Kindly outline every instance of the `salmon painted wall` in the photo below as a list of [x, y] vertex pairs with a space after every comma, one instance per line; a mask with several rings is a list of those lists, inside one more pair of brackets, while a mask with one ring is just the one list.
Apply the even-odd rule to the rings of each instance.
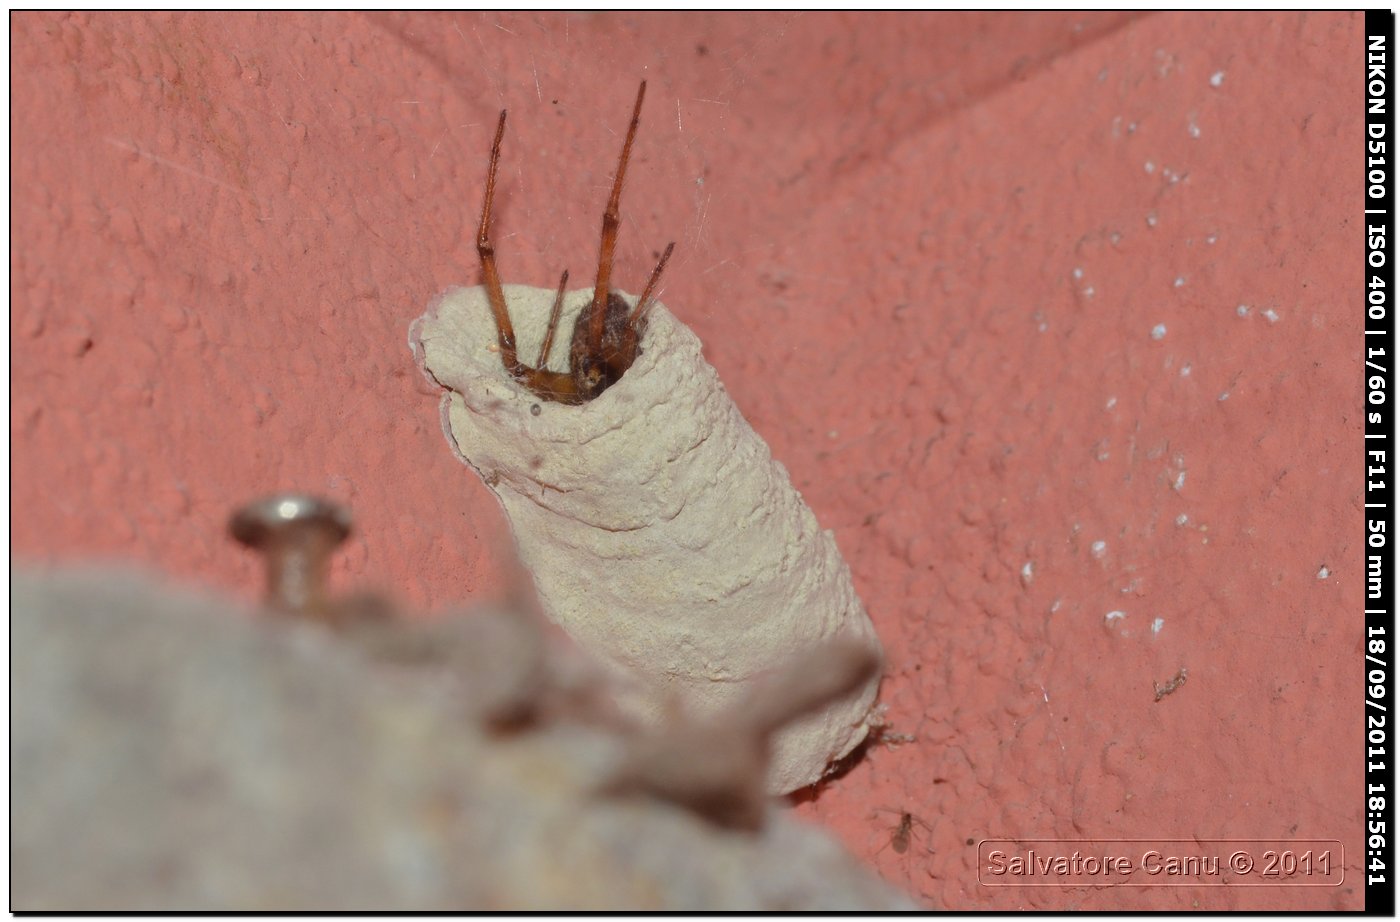
[[[1358, 208], [1362, 19], [1356, 14], [722, 15], [17, 14], [12, 15], [12, 543], [17, 562], [121, 558], [252, 598], [257, 565], [223, 535], [229, 510], [264, 491], [298, 487], [351, 504], [360, 532], [336, 563], [337, 586], [378, 585], [425, 609], [491, 596], [500, 587], [505, 523], [490, 493], [452, 455], [439, 428], [436, 394], [410, 361], [406, 327], [442, 288], [479, 281], [472, 241], [495, 113], [510, 108], [495, 223], [505, 280], [552, 286], [560, 270], [591, 276], [599, 222], [637, 80], [650, 86], [624, 198], [617, 285], [638, 291], [665, 242], [678, 241], [661, 298], [699, 334], [728, 388], [842, 548], [890, 656], [882, 697], [904, 745], [881, 747], [797, 807], [931, 907], [1358, 909], [1362, 904], [1358, 643], [1361, 605]], [[978, 883], [975, 842], [984, 838], [1339, 838], [1347, 851], [1341, 887], [991, 888]], [[904, 810], [913, 814], [906, 850], [890, 844]], [[1186, 669], [1187, 682], [1159, 701], [1153, 690]]]

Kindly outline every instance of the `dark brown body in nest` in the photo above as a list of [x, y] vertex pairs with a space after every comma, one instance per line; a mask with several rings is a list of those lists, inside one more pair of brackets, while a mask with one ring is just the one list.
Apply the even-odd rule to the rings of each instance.
[[580, 314], [575, 324], [570, 347], [570, 368], [587, 369], [596, 365], [599, 377], [594, 396], [616, 383], [633, 363], [640, 352], [639, 343], [644, 332], [647, 318], [644, 313], [635, 323], [630, 320], [632, 309], [618, 293], [609, 293], [604, 317], [602, 343], [595, 362], [593, 348], [589, 341], [592, 317], [596, 311], [595, 302], [590, 302]]
[[492, 148], [477, 245], [487, 292], [497, 330], [501, 359], [508, 373], [543, 400], [576, 405], [586, 403], [620, 380], [636, 359], [654, 289], [675, 245], [668, 244], [634, 309], [610, 288], [610, 276], [620, 223], [619, 206], [625, 172], [638, 125], [647, 83], [641, 83], [609, 200], [604, 216], [594, 297], [576, 320], [570, 343], [568, 372], [547, 370], [545, 363], [558, 327], [568, 272], [562, 274], [539, 356], [533, 367], [519, 360], [513, 326], [508, 311], [490, 237], [490, 220], [506, 112], [501, 112]]

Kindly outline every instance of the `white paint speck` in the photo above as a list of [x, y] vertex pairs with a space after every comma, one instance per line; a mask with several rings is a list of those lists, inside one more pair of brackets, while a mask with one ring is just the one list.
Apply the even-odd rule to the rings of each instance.
[[1236, 308], [1236, 312], [1238, 317], [1247, 317], [1250, 312], [1250, 307], [1245, 304], [1239, 304]]
[[1159, 617], [1154, 619], [1151, 625], [1151, 630], [1154, 635], [1159, 634], [1164, 624], [1164, 619]]
[[1107, 401], [1105, 406], [1106, 410], [1112, 410], [1116, 406], [1117, 400], [1116, 396], [1111, 396]]
[[1217, 88], [1221, 86], [1225, 77], [1225, 72], [1224, 70], [1213, 73], [1209, 80], [1211, 86]]
[[1221, 402], [1227, 401], [1231, 393], [1227, 391], [1221, 393], [1218, 397], [1218, 401]]
[[1146, 161], [1144, 165], [1145, 171], [1149, 174], [1155, 173], [1156, 168], [1155, 164], [1151, 161]]
[[1179, 288], [1184, 286], [1186, 282], [1184, 277], [1179, 276], [1174, 279], [1173, 286]]
[[1267, 309], [1263, 312], [1263, 316], [1271, 323], [1278, 322], [1279, 316], [1273, 309]]
[[1207, 236], [1205, 242], [1209, 245], [1214, 245], [1218, 240], [1218, 235], [1212, 234]]
[[1180, 368], [1179, 372], [1180, 376], [1185, 377], [1190, 376], [1192, 368], [1191, 363], [1186, 363]]
[[1052, 614], [1058, 611], [1061, 605], [1061, 599], [1057, 598], [1052, 604], [1049, 609]]
[[1187, 472], [1184, 470], [1180, 470], [1177, 474], [1173, 482], [1173, 489], [1179, 492], [1183, 489], [1186, 481]]
[[1095, 293], [1095, 289], [1093, 286], [1089, 286], [1083, 289], [1083, 293], [1086, 298], [1092, 298]]
[[1082, 268], [1076, 267], [1072, 271], [1072, 277], [1076, 280], [1082, 279], [1084, 273], [1083, 272]]
[[1021, 569], [1021, 577], [1024, 583], [1030, 583], [1033, 577], [1033, 564], [1031, 561], [1027, 561]]
[[1124, 619], [1126, 615], [1124, 611], [1118, 610], [1108, 612], [1105, 616], [1105, 622], [1110, 624], [1114, 621]]
[[1106, 542], [1101, 540], [1093, 542], [1091, 546], [1091, 552], [1094, 557], [1098, 558], [1102, 558], [1106, 551]]
[[1178, 515], [1175, 520], [1175, 524], [1178, 526], [1185, 526], [1189, 520], [1188, 515], [1183, 513]]
[[1320, 567], [1317, 573], [1317, 579], [1321, 580], [1326, 579], [1330, 576], [1330, 569], [1324, 565]]
[[1167, 330], [1165, 324], [1159, 323], [1152, 328], [1151, 335], [1152, 339], [1156, 340], [1160, 340], [1165, 337]]
[[1198, 139], [1201, 135], [1201, 131], [1198, 125], [1194, 121], [1188, 122], [1188, 133], [1190, 137]]
[[1146, 217], [1146, 222], [1149, 227], [1156, 227], [1158, 220], [1156, 213], [1154, 211], [1148, 213]]

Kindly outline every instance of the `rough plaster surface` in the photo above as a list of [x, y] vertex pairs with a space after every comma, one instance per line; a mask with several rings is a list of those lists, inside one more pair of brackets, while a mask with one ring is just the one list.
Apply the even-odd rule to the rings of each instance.
[[[880, 646], [831, 533], [823, 530], [701, 355], [700, 341], [659, 302], [650, 308], [638, 358], [623, 378], [586, 405], [569, 406], [541, 400], [505, 372], [484, 287], [445, 292], [412, 327], [409, 343], [429, 378], [447, 389], [440, 408], [448, 443], [497, 494], [509, 519], [521, 559], [533, 575], [544, 610], [595, 657], [611, 666], [626, 685], [625, 706], [648, 724], [662, 722], [677, 705], [704, 719], [732, 709], [778, 664], [844, 635], [879, 653]], [[780, 795], [812, 784], [867, 736], [879, 675], [863, 687], [790, 725], [774, 737], [767, 786]], [[520, 356], [538, 356], [556, 295], [552, 289], [510, 285], [504, 289]], [[590, 288], [567, 293], [547, 367], [564, 371], [578, 315], [594, 296]]]
[[[433, 394], [403, 352], [402, 328], [437, 291], [479, 281], [470, 243], [495, 113], [509, 105], [512, 129], [497, 200], [498, 249], [506, 281], [542, 285], [592, 264], [623, 114], [641, 75], [652, 81], [625, 197], [617, 285], [636, 290], [656, 260], [650, 241], [678, 239], [663, 294], [842, 550], [891, 660], [881, 696], [909, 745], [878, 750], [801, 807], [931, 905], [998, 908], [1359, 908], [1362, 853], [1355, 614], [1361, 609], [1359, 351], [1360, 231], [1354, 210], [1362, 18], [1348, 13], [884, 16], [127, 15], [18, 13], [12, 32], [13, 547], [21, 559], [126, 556], [248, 595], [257, 590], [253, 564], [220, 533], [233, 504], [284, 486], [327, 492], [354, 505], [362, 529], [336, 567], [340, 585], [373, 582], [438, 606], [497, 587], [503, 519], [491, 495], [442, 450]], [[1051, 834], [1074, 836], [1338, 836], [1347, 846], [1347, 883], [1331, 889], [988, 890], [977, 883], [970, 839]], [[920, 816], [904, 854], [888, 846], [897, 820], [882, 807]], [[1186, 666], [1189, 684], [1157, 703], [1152, 688]]]

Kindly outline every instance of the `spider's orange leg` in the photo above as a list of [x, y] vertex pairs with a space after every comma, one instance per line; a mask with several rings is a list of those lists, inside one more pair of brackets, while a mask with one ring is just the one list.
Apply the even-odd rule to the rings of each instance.
[[628, 326], [633, 329], [639, 329], [649, 312], [652, 305], [651, 298], [654, 289], [673, 251], [675, 245], [672, 241], [666, 248], [652, 274], [628, 321]]
[[536, 363], [536, 369], [544, 370], [560, 319], [565, 289], [568, 278], [568, 272], [566, 269], [562, 274], [552, 309], [545, 336], [540, 348], [539, 357]]
[[587, 343], [589, 355], [595, 358], [601, 356], [603, 345], [604, 323], [609, 293], [610, 276], [619, 226], [619, 209], [625, 171], [637, 129], [647, 82], [642, 81], [639, 88], [630, 125], [626, 136], [608, 205], [603, 217], [599, 262]]
[[489, 238], [490, 221], [501, 143], [505, 127], [506, 111], [502, 109], [491, 151], [488, 175], [482, 212], [477, 241], [477, 248], [483, 272], [488, 298], [497, 328], [502, 361], [508, 372], [517, 378], [525, 371], [518, 361], [514, 331], [507, 309], [499, 273], [496, 266], [494, 248]]
[[674, 249], [674, 241], [667, 246], [632, 312], [622, 327], [619, 347], [606, 358], [606, 362], [614, 379], [620, 379], [631, 366], [639, 352], [639, 340], [644, 331], [647, 317], [654, 302], [652, 298], [660, 277]]

